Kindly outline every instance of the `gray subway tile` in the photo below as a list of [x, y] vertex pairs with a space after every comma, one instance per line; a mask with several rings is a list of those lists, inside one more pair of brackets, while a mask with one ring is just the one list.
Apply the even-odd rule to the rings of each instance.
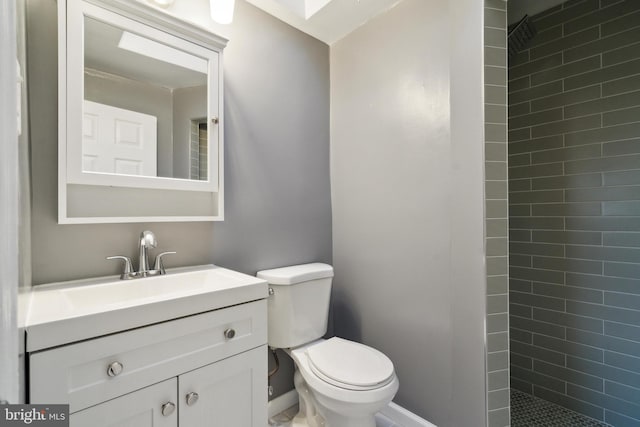
[[633, 58], [638, 58], [640, 55], [640, 43], [634, 43], [634, 44], [626, 46], [604, 53], [602, 58], [604, 67], [605, 66], [616, 64], [627, 61]]
[[[532, 308], [531, 306], [513, 303], [509, 304], [509, 305], [509, 310], [510, 318], [512, 319], [516, 317], [523, 318], [532, 319]], [[515, 328], [515, 325], [509, 324], [512, 330]]]
[[562, 353], [568, 355], [578, 357], [592, 361], [599, 362], [603, 362], [603, 350], [598, 348], [569, 341], [548, 336], [534, 334], [533, 339], [533, 343], [538, 346]]
[[[532, 341], [532, 333], [530, 332], [521, 330], [516, 328], [510, 327], [511, 351], [522, 355], [526, 355], [532, 357], [538, 357], [532, 352], [527, 351], [531, 345]], [[556, 353], [554, 359], [559, 359]], [[525, 347], [520, 346], [525, 344]]]
[[484, 3], [484, 7], [487, 8], [501, 10], [505, 11], [507, 6], [506, 5], [506, 0], [485, 0]]
[[540, 31], [550, 27], [561, 24], [571, 19], [574, 19], [582, 15], [586, 14], [599, 8], [599, 0], [586, 0], [572, 7], [564, 8], [553, 13], [541, 17], [537, 16], [535, 17], [534, 22], [536, 26]]
[[513, 328], [526, 331], [533, 333], [533, 344], [537, 346], [559, 352], [563, 352], [563, 350], [556, 348], [554, 348], [536, 343], [536, 337], [551, 337], [559, 342], [564, 340], [565, 336], [565, 328], [560, 326], [538, 321], [532, 319], [515, 316], [510, 317], [510, 326]]
[[508, 312], [508, 295], [488, 295], [487, 298], [487, 314], [491, 314], [506, 313]]
[[[565, 190], [565, 201], [570, 202], [599, 201], [613, 201], [636, 200], [640, 199], [640, 186], [628, 186], [624, 187], [606, 187], [582, 189], [569, 189]], [[618, 219], [612, 218], [602, 218], [594, 221], [597, 221], [614, 224]], [[628, 222], [630, 219], [620, 219], [623, 222]], [[629, 222], [633, 223], [633, 219]]]
[[488, 373], [487, 377], [488, 383], [488, 390], [494, 390], [503, 389], [508, 387], [509, 379], [509, 372], [507, 369], [502, 371], [496, 371]]
[[638, 59], [618, 64], [600, 68], [595, 70], [569, 77], [564, 80], [564, 89], [569, 90], [592, 85], [601, 82], [629, 76], [630, 75], [640, 73], [640, 59]]
[[595, 333], [567, 328], [567, 340], [580, 343], [587, 345], [631, 355], [640, 354], [640, 343], [633, 341]]
[[577, 398], [581, 400], [600, 405], [610, 410], [621, 413], [640, 420], [640, 405], [633, 403], [624, 401], [608, 395], [581, 387], [573, 384], [567, 384], [567, 394]]
[[608, 424], [614, 426], [638, 427], [640, 424], [637, 420], [609, 410], [605, 410], [605, 417], [604, 421]]
[[522, 381], [516, 378], [512, 377], [511, 378], [511, 383], [510, 381], [511, 389], [519, 390], [528, 394], [532, 394], [533, 392], [533, 385], [525, 381]]
[[555, 378], [532, 371], [526, 370], [516, 366], [511, 365], [511, 375], [516, 378], [530, 382], [531, 384], [538, 385], [542, 387], [564, 393], [565, 387], [565, 383], [562, 381]]
[[485, 181], [485, 195], [487, 199], [507, 199], [508, 195], [508, 181], [504, 180], [505, 181]]
[[507, 146], [505, 143], [501, 143], [485, 142], [485, 161], [499, 161], [503, 162], [507, 160]]
[[487, 237], [504, 237], [508, 236], [508, 219], [487, 219], [486, 222], [487, 232], [486, 230]]
[[604, 183], [605, 186], [614, 186], [640, 184], [640, 170], [630, 170], [626, 171], [603, 173]]
[[532, 179], [526, 178], [522, 179], [513, 179], [509, 181], [509, 190], [513, 192], [518, 191], [528, 191], [532, 189], [532, 185], [531, 180]]
[[[601, 31], [603, 36], [607, 36], [638, 26], [638, 22], [640, 22], [640, 11], [634, 13], [630, 13], [623, 16], [619, 13], [617, 15], [618, 17], [602, 24], [601, 27]], [[631, 4], [635, 4], [637, 8], [637, 2], [633, 1], [626, 1], [625, 3]]]
[[509, 204], [508, 215], [510, 217], [527, 217], [531, 216], [531, 208], [529, 204], [511, 204], [510, 206]]
[[[605, 381], [605, 393], [612, 396], [631, 402], [640, 402], [640, 389], [624, 385], [615, 382], [609, 381]], [[634, 425], [631, 422], [636, 422], [630, 419], [629, 422], [613, 424], [612, 425], [630, 426]]]
[[[636, 232], [608, 232], [603, 234], [603, 245], [607, 246], [622, 247], [640, 247], [640, 233]], [[640, 286], [640, 283], [637, 284]]]
[[640, 165], [640, 154], [632, 155], [607, 157], [592, 159], [587, 159], [571, 161], [565, 161], [565, 174], [573, 174], [593, 172], [602, 172], [635, 169]]
[[507, 109], [506, 105], [495, 105], [491, 104], [485, 106], [485, 122], [487, 123], [502, 124], [506, 124], [507, 120]]
[[571, 217], [566, 219], [566, 226], [567, 230], [608, 231], [635, 231], [640, 229], [640, 218], [632, 217]]
[[509, 168], [511, 168], [521, 166], [527, 166], [531, 164], [531, 154], [529, 153], [525, 153], [521, 154], [518, 154], [512, 155], [508, 157], [508, 164]]
[[626, 77], [610, 81], [606, 81], [602, 83], [602, 96], [609, 96], [622, 93], [636, 90], [640, 89], [640, 75], [637, 74]]
[[600, 203], [544, 203], [542, 204], [538, 204], [532, 205], [532, 216], [597, 216], [601, 215]]
[[574, 117], [620, 109], [637, 105], [640, 94], [640, 90], [631, 92], [608, 96], [580, 103], [565, 106], [564, 110], [566, 118]]
[[605, 321], [604, 324], [604, 334], [606, 335], [633, 341], [640, 342], [640, 326], [630, 325], [625, 324], [621, 323]]
[[[511, 278], [509, 280], [509, 291], [515, 291], [523, 293], [532, 293], [532, 282], [530, 281]], [[529, 312], [525, 317], [531, 317]], [[520, 255], [514, 255], [517, 256], [522, 256]]]
[[510, 230], [509, 233], [509, 238], [511, 241], [515, 241], [526, 242], [531, 241], [531, 231], [529, 230]]
[[528, 46], [530, 50], [541, 45], [547, 44], [556, 40], [562, 38], [563, 32], [562, 25], [559, 25], [546, 29], [542, 31], [538, 31], [534, 38], [530, 42]]
[[508, 175], [509, 173], [509, 179], [528, 178], [533, 177], [540, 177], [549, 176], [562, 175], [564, 170], [562, 162], [557, 162], [555, 163], [551, 163], [529, 166], [515, 167], [509, 168]]
[[572, 160], [592, 158], [600, 157], [601, 153], [601, 148], [600, 144], [591, 144], [587, 145], [583, 145], [565, 148], [540, 151], [532, 154], [532, 163], [547, 163], [566, 160]]
[[485, 9], [484, 13], [484, 17], [485, 21], [484, 23], [485, 27], [488, 27], [502, 29], [506, 29], [506, 23], [507, 19], [506, 15], [506, 11], [502, 11], [494, 9]]
[[564, 24], [564, 30], [565, 34], [571, 34], [588, 27], [596, 26], [599, 24], [606, 23], [622, 15], [636, 10], [637, 8], [633, 1], [629, 2], [626, 1], [615, 4], [610, 7], [604, 7], [601, 5], [600, 9], [596, 10], [577, 19], [569, 21]]
[[487, 316], [487, 333], [493, 333], [507, 331], [509, 323], [508, 318], [508, 313], [501, 313], [499, 314], [493, 314]]
[[640, 311], [617, 308], [595, 304], [572, 301], [566, 301], [566, 311], [570, 313], [606, 320], [622, 323], [633, 324], [638, 324], [640, 321]]
[[484, 59], [486, 65], [503, 67], [507, 67], [507, 49], [503, 47], [496, 47], [484, 46]]
[[568, 313], [538, 308], [534, 308], [532, 315], [533, 319], [554, 324], [601, 334], [603, 331], [603, 320], [587, 317], [574, 315]]
[[[601, 57], [596, 55], [572, 62], [570, 62], [564, 59], [564, 65], [557, 66], [552, 68], [548, 68], [531, 74], [531, 85], [535, 86], [549, 82], [567, 78], [585, 73], [586, 72], [600, 69], [601, 65]], [[566, 58], [566, 51], [562, 54]]]
[[501, 276], [493, 276], [487, 277], [487, 296], [495, 295], [504, 294], [508, 293], [508, 277], [505, 275]]
[[508, 427], [510, 424], [510, 412], [509, 408], [501, 408], [503, 409], [489, 410], [488, 413], [488, 427]]
[[535, 243], [529, 243], [509, 242], [509, 253], [532, 255], [561, 256], [565, 255], [564, 254], [564, 245], [553, 244]]
[[559, 217], [533, 217], [529, 218], [514, 218], [509, 222], [511, 228], [516, 229], [548, 230], [562, 230], [564, 227], [564, 219]]
[[597, 391], [604, 391], [604, 380], [596, 376], [590, 375], [561, 366], [554, 365], [543, 361], [535, 360], [533, 370], [552, 377], [560, 379], [569, 383], [576, 384]]
[[519, 116], [527, 114], [531, 112], [530, 105], [531, 103], [528, 101], [527, 101], [517, 104], [509, 105], [508, 110], [508, 116], [509, 118], [517, 116]]
[[588, 144], [600, 142], [606, 142], [626, 139], [635, 138], [640, 134], [640, 124], [636, 123], [618, 125], [605, 128], [588, 130], [569, 133], [564, 135], [566, 145], [568, 146]]
[[490, 372], [500, 370], [508, 369], [509, 353], [508, 351], [501, 351], [499, 352], [487, 353], [487, 371]]
[[619, 141], [614, 142], [604, 143], [602, 146], [602, 152], [603, 156], [613, 156], [629, 154], [633, 154], [640, 153], [640, 139], [635, 139], [631, 140]]
[[531, 138], [531, 132], [530, 128], [520, 128], [522, 129], [511, 130], [507, 133], [507, 137], [509, 142], [513, 143], [514, 142], [528, 140], [532, 139]]
[[563, 119], [563, 112], [562, 108], [554, 108], [556, 109], [545, 110], [521, 116], [512, 118], [509, 121], [509, 129], [516, 129], [525, 127], [529, 127], [543, 123], [559, 121]]
[[[509, 79], [516, 79], [526, 75], [531, 75], [532, 79], [531, 82], [533, 86], [540, 84], [541, 83], [533, 83], [533, 77], [534, 73], [538, 73], [555, 67], [561, 66], [563, 62], [562, 59], [562, 53], [557, 53], [550, 56], [534, 60], [531, 60], [521, 65], [509, 65]], [[546, 81], [555, 80], [556, 79], [550, 79]]]
[[588, 403], [578, 399], [573, 398], [562, 393], [558, 393], [541, 387], [534, 387], [534, 394], [535, 396], [555, 403], [579, 413], [584, 414], [594, 419], [602, 421], [604, 418], [604, 411], [602, 407]]
[[589, 231], [532, 231], [532, 241], [536, 242], [559, 243], [583, 244], [590, 245], [600, 245], [602, 242], [602, 233]]
[[503, 48], [507, 48], [507, 40], [506, 31], [503, 29], [484, 27], [484, 40], [485, 46], [489, 46]]
[[507, 84], [507, 72], [505, 67], [500, 67], [485, 65], [485, 84], [492, 85], [499, 85], [503, 86]]
[[508, 332], [500, 332], [496, 333], [487, 333], [487, 351], [490, 352], [508, 350], [509, 345], [509, 339]]
[[509, 255], [509, 265], [511, 266], [522, 267], [531, 267], [532, 265], [532, 257], [528, 255], [510, 254]]
[[514, 103], [518, 103], [552, 95], [562, 92], [563, 88], [563, 84], [562, 81], [555, 81], [538, 86], [509, 93], [508, 101], [509, 105]]
[[514, 142], [510, 141], [508, 145], [508, 151], [510, 155], [532, 152], [563, 147], [563, 135], [553, 135], [553, 136], [541, 138], [536, 138], [520, 142]]
[[541, 257], [533, 257], [533, 267], [536, 268], [567, 272], [574, 272], [590, 274], [602, 274], [602, 261], [593, 261], [565, 258]]
[[485, 140], [489, 141], [498, 142], [507, 142], [507, 124], [501, 124], [485, 123]]
[[636, 310], [640, 309], [640, 295], [633, 295], [611, 292], [604, 292], [604, 304], [610, 306], [618, 307]]
[[[564, 311], [565, 307], [565, 302], [563, 299], [524, 293], [512, 291], [509, 295], [509, 301], [513, 303], [559, 311]], [[545, 334], [556, 336], [564, 337], [564, 331], [561, 327], [553, 328], [551, 326], [542, 328], [535, 330], [530, 327], [524, 328], [517, 325], [519, 324], [514, 322], [512, 325], [521, 329], [524, 329], [536, 331], [540, 331], [541, 334], [544, 329], [544, 331], [550, 331]]]
[[587, 130], [592, 129], [600, 128], [601, 124], [601, 115], [598, 114], [569, 119], [556, 122], [539, 125], [532, 127], [531, 132], [532, 137], [535, 138], [553, 135]]
[[603, 114], [603, 126], [612, 126], [621, 124], [637, 122], [640, 121], [640, 105], [635, 107], [629, 108], [610, 112]]
[[640, 277], [640, 264], [625, 263], [609, 262], [605, 262], [604, 267], [604, 274], [608, 276], [617, 277], [636, 278]]
[[[609, 216], [640, 216], [640, 201], [612, 201], [603, 203], [603, 214]], [[640, 257], [635, 259], [640, 261]]]
[[485, 180], [503, 180], [507, 178], [507, 162], [502, 162], [487, 161], [485, 164]]
[[529, 370], [533, 369], [533, 360], [529, 357], [513, 353], [510, 358], [511, 360], [511, 364], [518, 366], [525, 369], [529, 369]]
[[[537, 111], [557, 107], [565, 107], [565, 114], [567, 114], [567, 110], [572, 104], [581, 103], [599, 98], [601, 93], [600, 84], [593, 85], [569, 91], [562, 92], [531, 101], [531, 111]], [[569, 114], [565, 117], [571, 117]]]
[[485, 84], [485, 103], [493, 104], [497, 104], [504, 105], [507, 101], [507, 90], [506, 86], [500, 85], [493, 85]]
[[[532, 46], [530, 49], [530, 55], [531, 59], [536, 59], [569, 49], [569, 48], [584, 44], [599, 38], [599, 27], [590, 27], [592, 28], [587, 28], [573, 34], [566, 33], [563, 37], [561, 34], [547, 43], [536, 46]], [[559, 32], [557, 29], [555, 33]]]
[[567, 285], [576, 286], [587, 288], [604, 290], [607, 291], [628, 293], [633, 294], [640, 294], [640, 280], [625, 278], [609, 277], [598, 275], [583, 274], [568, 272], [566, 276]]
[[570, 300], [603, 304], [603, 291], [588, 289], [563, 285], [542, 283], [535, 282], [533, 285], [533, 290], [534, 294], [544, 295], [552, 297]]
[[506, 256], [502, 257], [490, 256], [486, 256], [487, 275], [500, 275], [507, 274], [508, 270], [508, 260]]
[[[530, 81], [530, 77], [531, 76], [527, 75], [516, 79], [508, 80], [508, 93], [519, 91], [525, 89], [531, 88]], [[528, 54], [528, 51], [523, 52]]]
[[[488, 407], [489, 411], [496, 409], [508, 407], [510, 402], [509, 389], [507, 388], [505, 389], [492, 391], [488, 393]], [[499, 423], [495, 425], [509, 426], [508, 416], [504, 423]]]
[[509, 197], [510, 203], [516, 204], [521, 203], [539, 203], [562, 202], [564, 199], [564, 194], [562, 190], [545, 190], [541, 191], [519, 192], [510, 193]]
[[576, 258], [602, 260], [609, 261], [632, 262], [637, 262], [640, 258], [640, 249], [629, 248], [586, 246], [579, 246], [567, 245], [566, 250], [567, 256]]
[[564, 52], [564, 61], [567, 62], [576, 61], [582, 58], [594, 55], [598, 55], [604, 52], [610, 51], [617, 48], [617, 47], [627, 45], [637, 41], [640, 39], [640, 28], [634, 28], [629, 30], [609, 36], [597, 39], [596, 41], [572, 48], [568, 49]]
[[487, 256], [507, 256], [507, 238], [486, 238], [486, 244]]
[[606, 351], [604, 355], [604, 363], [608, 365], [627, 370], [636, 373], [640, 373], [640, 358], [636, 357], [608, 351]]
[[486, 218], [508, 218], [508, 209], [506, 200], [486, 200]]

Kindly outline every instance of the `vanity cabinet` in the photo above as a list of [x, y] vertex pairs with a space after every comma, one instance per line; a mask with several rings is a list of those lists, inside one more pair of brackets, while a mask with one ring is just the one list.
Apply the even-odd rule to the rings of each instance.
[[194, 427], [218, 425], [228, 427], [264, 426], [267, 419], [267, 316], [265, 299], [251, 302], [49, 349], [29, 354], [30, 403], [69, 403], [72, 426], [173, 426]]

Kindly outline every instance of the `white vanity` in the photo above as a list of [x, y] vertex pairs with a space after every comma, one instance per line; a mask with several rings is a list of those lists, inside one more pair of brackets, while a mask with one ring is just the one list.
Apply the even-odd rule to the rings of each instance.
[[21, 295], [23, 306], [28, 308], [25, 316], [26, 346], [28, 361], [29, 403], [66, 403], [70, 404], [71, 426], [187, 426], [263, 427], [267, 419], [267, 283], [257, 278], [215, 266], [177, 269], [165, 275], [135, 280], [100, 279], [39, 286], [29, 293]]

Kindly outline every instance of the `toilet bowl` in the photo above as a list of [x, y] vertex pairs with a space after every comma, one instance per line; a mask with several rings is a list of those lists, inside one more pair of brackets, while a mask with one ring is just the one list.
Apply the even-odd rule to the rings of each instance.
[[300, 411], [293, 421], [292, 427], [375, 427], [375, 414], [392, 400], [398, 390], [399, 384], [391, 360], [380, 351], [362, 344], [336, 337], [325, 339], [320, 338], [326, 333], [333, 268], [328, 264], [314, 263], [261, 271], [256, 275], [267, 281], [270, 287], [270, 296], [268, 300], [268, 342], [271, 347], [284, 349], [294, 360], [296, 367], [294, 383], [299, 396]]
[[316, 427], [325, 426], [334, 427], [375, 427], [375, 414], [392, 400], [398, 389], [399, 383], [391, 362], [384, 354], [370, 347], [354, 342], [335, 337], [327, 340], [320, 340], [288, 351], [296, 364], [295, 385], [300, 397], [300, 413], [293, 425]]

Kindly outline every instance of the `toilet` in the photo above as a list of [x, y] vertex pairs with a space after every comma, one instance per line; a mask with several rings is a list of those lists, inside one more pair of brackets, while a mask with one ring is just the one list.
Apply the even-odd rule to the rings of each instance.
[[333, 270], [332, 266], [320, 262], [261, 271], [257, 273], [258, 277], [268, 281], [271, 295], [268, 300], [268, 343], [270, 347], [284, 349], [294, 360], [296, 367], [294, 383], [299, 396], [299, 411], [292, 423], [292, 427], [376, 427], [374, 415], [389, 403], [397, 392], [399, 385], [391, 360], [380, 351], [365, 345], [337, 337], [321, 339], [326, 334]]

